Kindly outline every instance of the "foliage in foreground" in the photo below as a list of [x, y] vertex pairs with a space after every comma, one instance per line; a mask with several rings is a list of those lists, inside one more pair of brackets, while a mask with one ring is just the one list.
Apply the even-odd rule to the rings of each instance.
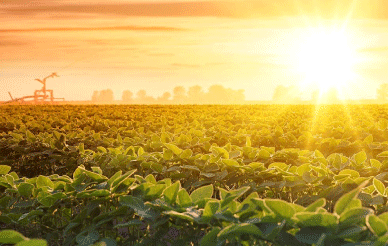
[[[366, 181], [357, 188], [343, 195], [336, 203], [332, 213], [325, 209], [326, 201], [323, 197], [306, 207], [276, 199], [261, 199], [256, 192], [249, 193], [250, 187], [228, 190], [220, 188], [216, 190], [213, 185], [202, 186], [189, 194], [181, 185], [179, 181], [172, 183], [170, 179], [156, 180], [152, 174], [145, 177], [135, 175], [136, 169], [124, 173], [120, 171], [109, 177], [104, 176], [99, 167], [93, 167], [91, 171], [79, 165], [72, 177], [55, 175], [30, 178], [19, 178], [13, 173], [9, 173], [10, 167], [1, 165], [0, 185], [7, 187], [0, 201], [0, 221], [15, 230], [22, 230], [46, 240], [52, 245], [57, 241], [62, 245], [131, 245], [201, 245], [364, 245], [385, 245], [388, 240], [388, 213], [383, 213], [377, 216], [371, 208], [364, 207], [358, 198], [360, 191], [372, 181]], [[0, 233], [0, 243], [19, 243], [16, 245], [28, 245], [13, 240], [27, 240], [15, 232], [6, 229]], [[37, 240], [40, 244], [44, 245], [42, 240]]]
[[[388, 125], [386, 105], [342, 106], [257, 106], [18, 106], [2, 107], [0, 114], [0, 228], [8, 229], [0, 233], [0, 243], [39, 243], [21, 236], [18, 232], [51, 245], [300, 245], [385, 245], [387, 240], [388, 158]], [[23, 238], [24, 242], [6, 241], [10, 237]]]

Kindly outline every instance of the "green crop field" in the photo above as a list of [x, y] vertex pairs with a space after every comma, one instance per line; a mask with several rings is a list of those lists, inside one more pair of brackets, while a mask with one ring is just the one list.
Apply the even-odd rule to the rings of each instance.
[[104, 106], [8, 106], [0, 107], [0, 245], [36, 246], [45, 245], [219, 245], [347, 245], [388, 245], [388, 105], [283, 106], [279, 105], [209, 106], [184, 105], [178, 106], [140, 106], [136, 105]]

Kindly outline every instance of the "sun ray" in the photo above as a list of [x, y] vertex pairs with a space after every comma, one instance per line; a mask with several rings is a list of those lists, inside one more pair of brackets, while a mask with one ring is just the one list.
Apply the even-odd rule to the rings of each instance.
[[302, 74], [306, 80], [302, 82], [302, 86], [310, 85], [314, 85], [318, 86], [321, 93], [326, 92], [333, 87], [341, 91], [345, 85], [355, 77], [353, 70], [355, 58], [355, 51], [352, 49], [347, 37], [343, 31], [335, 28], [310, 28], [308, 33], [300, 43], [296, 53], [297, 67], [298, 72]]
[[347, 27], [351, 18], [352, 18], [354, 10], [358, 1], [359, 0], [352, 0], [351, 6], [350, 9], [347, 14], [342, 26], [342, 30], [344, 31]]

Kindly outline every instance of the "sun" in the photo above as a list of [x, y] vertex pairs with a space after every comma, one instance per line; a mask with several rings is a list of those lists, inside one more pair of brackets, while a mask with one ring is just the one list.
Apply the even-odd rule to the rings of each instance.
[[339, 91], [343, 89], [354, 77], [353, 67], [355, 60], [354, 58], [355, 50], [353, 50], [348, 38], [342, 30], [330, 29], [314, 29], [299, 42], [299, 47], [297, 53], [297, 63], [298, 69], [304, 78], [303, 84], [308, 85], [317, 86], [322, 94], [333, 88]]

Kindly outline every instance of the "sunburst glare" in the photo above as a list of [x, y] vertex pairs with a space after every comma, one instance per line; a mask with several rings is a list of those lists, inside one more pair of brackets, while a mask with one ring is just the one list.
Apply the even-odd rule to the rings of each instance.
[[343, 30], [335, 28], [326, 27], [324, 28], [310, 28], [308, 33], [300, 40], [296, 58], [297, 70], [305, 79], [301, 82], [303, 86], [314, 86], [318, 88], [321, 95], [334, 88], [341, 93], [344, 87], [348, 86], [355, 77], [354, 68], [356, 51], [352, 47], [346, 34]]

